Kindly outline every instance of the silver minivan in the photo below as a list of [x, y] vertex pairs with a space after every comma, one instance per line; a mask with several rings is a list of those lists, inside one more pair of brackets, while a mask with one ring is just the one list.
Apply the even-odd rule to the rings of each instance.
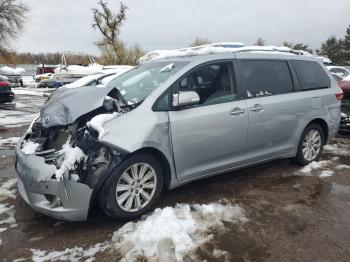
[[56, 92], [46, 103], [16, 147], [16, 167], [19, 177], [19, 191], [23, 199], [36, 211], [60, 219], [75, 221], [86, 219], [91, 206], [98, 203], [107, 214], [118, 219], [132, 219], [150, 210], [164, 190], [172, 189], [188, 182], [280, 158], [290, 158], [298, 164], [305, 165], [318, 160], [324, 146], [337, 132], [340, 120], [340, 102], [342, 91], [321, 62], [316, 58], [276, 51], [272, 52], [247, 51], [227, 52], [178, 56], [168, 56], [152, 59], [117, 77], [104, 88], [86, 87]]

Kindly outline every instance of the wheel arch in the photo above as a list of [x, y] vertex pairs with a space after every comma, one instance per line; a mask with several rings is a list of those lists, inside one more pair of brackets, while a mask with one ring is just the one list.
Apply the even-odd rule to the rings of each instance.
[[324, 133], [324, 144], [326, 144], [328, 140], [329, 134], [329, 129], [328, 124], [324, 119], [320, 118], [317, 118], [313, 119], [313, 120], [309, 122], [307, 126], [309, 126], [311, 124], [315, 124], [319, 125], [322, 129]]
[[139, 149], [132, 153], [132, 154], [145, 153], [152, 155], [157, 159], [158, 159], [161, 165], [163, 170], [164, 180], [163, 188], [165, 189], [169, 189], [171, 182], [171, 169], [170, 164], [167, 157], [166, 157], [164, 153], [160, 151], [160, 150], [153, 147], [145, 147], [140, 149]]

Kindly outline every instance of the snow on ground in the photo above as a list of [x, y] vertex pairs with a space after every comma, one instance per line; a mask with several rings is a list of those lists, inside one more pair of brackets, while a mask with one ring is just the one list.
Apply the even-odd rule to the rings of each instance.
[[12, 88], [12, 92], [13, 91], [15, 95], [21, 95], [38, 96], [50, 96], [51, 93], [50, 90], [43, 88], [36, 88], [36, 90], [31, 90], [27, 88]]
[[312, 172], [313, 170], [322, 169], [333, 164], [333, 162], [338, 160], [338, 158], [334, 158], [330, 160], [314, 161], [307, 165], [300, 170], [296, 172], [303, 175], [312, 175]]
[[22, 77], [24, 86], [29, 87], [34, 87], [35, 85], [36, 84], [34, 79], [33, 76], [24, 76]]
[[323, 170], [319, 176], [322, 177], [329, 177], [333, 175], [334, 173], [334, 171], [330, 170]]
[[14, 137], [4, 138], [0, 137], [0, 150], [5, 148], [5, 149], [10, 147], [11, 148], [15, 147], [16, 144], [20, 138], [21, 137]]
[[338, 165], [334, 168], [337, 170], [339, 170], [350, 169], [350, 166], [349, 165], [341, 164], [339, 165]]
[[16, 226], [15, 213], [15, 208], [14, 206], [9, 204], [8, 201], [10, 199], [15, 199], [16, 197], [16, 189], [17, 179], [10, 179], [3, 183], [3, 181], [0, 181], [1, 186], [0, 187], [0, 247], [2, 242], [1, 235], [1, 233], [7, 230], [8, 226]]
[[339, 143], [335, 144], [329, 145], [325, 145], [324, 148], [324, 152], [333, 155], [338, 156], [342, 156], [347, 157], [345, 156], [350, 156], [350, 150], [348, 145], [343, 145]]
[[[187, 257], [191, 257], [191, 252], [197, 248], [213, 239], [211, 232], [219, 230], [224, 233], [226, 223], [242, 224], [248, 221], [246, 217], [246, 212], [242, 207], [228, 203], [211, 203], [209, 204], [178, 204], [174, 207], [157, 208], [150, 216], [145, 216], [138, 222], [130, 222], [126, 224], [114, 233], [112, 239], [103, 243], [99, 243], [89, 247], [79, 247], [67, 248], [61, 251], [32, 249], [32, 260], [36, 262], [51, 261], [93, 261], [96, 254], [107, 250], [116, 251], [123, 257], [122, 261], [135, 261], [140, 257], [144, 258], [148, 261], [182, 261]], [[220, 258], [225, 257], [227, 252], [220, 250], [215, 250], [216, 256]]]
[[121, 253], [124, 257], [123, 261], [134, 261], [141, 257], [147, 259], [147, 261], [182, 261], [191, 251], [212, 239], [210, 234], [211, 230], [224, 229], [224, 222], [231, 223], [243, 223], [247, 221], [245, 214], [245, 210], [237, 205], [214, 203], [210, 204], [197, 204], [193, 205], [183, 204], [179, 204], [174, 207], [166, 207], [162, 209], [156, 209], [153, 214], [138, 222], [129, 222], [113, 234], [114, 248]]
[[63, 251], [44, 251], [36, 249], [31, 249], [31, 250], [33, 254], [32, 259], [34, 262], [55, 261], [92, 261], [95, 259], [93, 258], [97, 253], [105, 251], [104, 250], [109, 246], [105, 243], [99, 243], [86, 249], [85, 249], [81, 247], [67, 248]]
[[38, 115], [36, 114], [21, 111], [11, 110], [0, 110], [0, 126], [12, 127], [16, 127], [20, 126], [27, 125], [32, 122], [32, 119]]
[[[346, 169], [350, 169], [350, 166], [345, 165], [341, 164], [337, 164], [338, 160], [342, 157], [346, 157], [350, 156], [350, 146], [344, 143], [344, 141], [340, 138], [334, 139], [335, 143], [324, 146], [324, 152], [334, 157], [329, 160], [315, 161], [305, 166], [294, 174], [299, 175], [313, 175], [313, 171], [320, 170], [320, 172], [317, 172], [318, 176], [323, 178], [324, 177], [328, 177], [333, 175], [334, 173], [332, 169], [339, 170]], [[331, 166], [336, 165], [334, 168]]]

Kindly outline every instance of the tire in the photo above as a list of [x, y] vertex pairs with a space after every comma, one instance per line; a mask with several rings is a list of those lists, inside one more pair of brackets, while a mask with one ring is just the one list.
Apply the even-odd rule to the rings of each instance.
[[[317, 161], [322, 153], [325, 140], [324, 133], [323, 129], [317, 124], [311, 124], [307, 126], [303, 132], [299, 142], [297, 154], [295, 158], [293, 159], [295, 163], [304, 166], [314, 161]], [[319, 142], [318, 144], [318, 139], [311, 139], [314, 141], [307, 141], [311, 138], [316, 134], [318, 134], [317, 138], [319, 138]], [[314, 148], [318, 148], [317, 150]], [[310, 149], [313, 148], [313, 150]], [[310, 143], [312, 144], [307, 144]]]
[[[99, 205], [105, 213], [115, 219], [130, 220], [138, 217], [152, 209], [161, 194], [163, 186], [163, 170], [161, 165], [157, 159], [149, 154], [142, 153], [132, 155], [121, 163], [104, 183], [99, 195]], [[140, 179], [141, 167], [145, 171], [142, 179]], [[139, 175], [133, 179], [132, 169]], [[147, 173], [151, 178], [142, 183], [144, 178], [145, 180]], [[154, 176], [151, 176], [152, 171], [154, 172]], [[153, 183], [154, 188], [150, 188]], [[117, 193], [117, 186], [119, 190]]]

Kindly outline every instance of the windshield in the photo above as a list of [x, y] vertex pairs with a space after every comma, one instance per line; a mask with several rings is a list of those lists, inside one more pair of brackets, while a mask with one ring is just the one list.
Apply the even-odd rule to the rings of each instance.
[[187, 62], [154, 62], [152, 63], [143, 64], [121, 75], [110, 82], [107, 86], [109, 88], [118, 88], [120, 92], [124, 97], [126, 101], [137, 103], [145, 99], [149, 94], [160, 86], [160, 84], [167, 80], [171, 76], [184, 66]]

